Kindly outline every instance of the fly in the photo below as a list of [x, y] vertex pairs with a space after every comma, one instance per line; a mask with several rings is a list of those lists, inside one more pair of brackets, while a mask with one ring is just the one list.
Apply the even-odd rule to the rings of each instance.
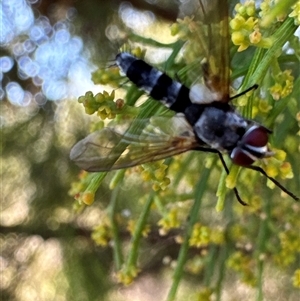
[[[81, 168], [88, 171], [107, 171], [125, 168], [162, 159], [191, 150], [196, 150], [217, 153], [227, 173], [229, 172], [221, 153], [228, 153], [234, 164], [258, 171], [268, 178], [282, 190], [296, 200], [299, 198], [266, 173], [262, 168], [252, 165], [255, 161], [273, 155], [268, 146], [268, 135], [272, 132], [254, 121], [243, 118], [229, 102], [233, 99], [229, 95], [230, 80], [229, 75], [229, 69], [228, 22], [224, 13], [227, 9], [227, 4], [224, 0], [218, 2], [221, 7], [215, 12], [212, 24], [208, 22], [210, 11], [200, 2], [200, 9], [203, 21], [207, 28], [207, 45], [205, 54], [206, 60], [201, 66], [204, 82], [194, 84], [189, 88], [143, 61], [126, 52], [119, 53], [116, 57], [116, 63], [123, 74], [139, 88], [147, 93], [154, 99], [161, 102], [168, 108], [177, 113], [173, 118], [159, 117], [154, 117], [149, 120], [137, 120], [143, 130], [140, 134], [129, 131], [119, 131], [114, 128], [107, 128], [93, 133], [77, 143], [71, 150], [70, 157]], [[233, 188], [238, 200], [245, 206], [236, 189]], [[256, 85], [244, 92], [256, 88]]]

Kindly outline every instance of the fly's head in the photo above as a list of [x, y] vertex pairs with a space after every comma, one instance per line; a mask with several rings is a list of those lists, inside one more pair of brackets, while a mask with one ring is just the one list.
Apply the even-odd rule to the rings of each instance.
[[221, 151], [229, 152], [231, 158], [234, 164], [241, 166], [248, 166], [255, 162], [256, 160], [273, 155], [267, 146], [268, 142], [268, 137], [270, 130], [260, 125], [254, 123], [245, 119], [233, 110], [229, 109], [208, 106], [194, 125], [194, 131], [198, 138], [212, 148]]
[[230, 156], [234, 164], [242, 166], [248, 166], [255, 162], [256, 160], [273, 155], [273, 154], [269, 149], [267, 145], [268, 141], [268, 135], [270, 132], [268, 129], [260, 125], [252, 125], [243, 135], [240, 140], [234, 148], [230, 154]]

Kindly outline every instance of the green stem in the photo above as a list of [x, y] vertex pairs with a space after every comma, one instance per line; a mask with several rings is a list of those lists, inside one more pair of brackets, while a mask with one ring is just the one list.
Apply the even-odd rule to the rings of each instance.
[[218, 252], [218, 247], [215, 245], [211, 245], [209, 248], [207, 259], [207, 264], [205, 270], [204, 278], [204, 282], [206, 287], [211, 287], [212, 285], [212, 281], [214, 272], [216, 268], [216, 259]]
[[187, 255], [189, 248], [189, 241], [193, 228], [194, 224], [198, 221], [198, 214], [202, 201], [203, 194], [204, 194], [211, 169], [203, 169], [202, 176], [196, 187], [197, 187], [195, 194], [195, 200], [192, 208], [191, 208], [189, 221], [187, 227], [186, 234], [182, 245], [179, 252], [177, 263], [174, 273], [173, 278], [173, 282], [166, 300], [171, 301], [175, 300], [176, 295], [179, 285], [181, 279], [183, 275], [184, 266], [186, 261]]
[[[248, 71], [240, 88], [240, 91], [242, 91], [249, 87], [253, 86], [255, 84], [261, 83], [267, 71], [272, 64], [272, 60], [277, 57], [283, 46], [289, 39], [298, 27], [294, 23], [294, 18], [287, 18], [273, 35], [271, 38], [274, 42], [272, 46], [267, 50], [260, 48], [257, 49], [251, 61]], [[251, 118], [252, 106], [251, 99], [248, 104], [245, 108], [243, 113], [246, 118]]]
[[264, 261], [262, 260], [258, 260], [258, 267], [257, 284], [257, 296], [256, 300], [258, 301], [262, 301], [264, 300], [263, 293], [263, 277], [264, 265]]
[[150, 211], [154, 198], [154, 192], [152, 192], [149, 196], [147, 201], [144, 206], [142, 211], [137, 221], [135, 229], [133, 234], [132, 239], [130, 244], [131, 248], [129, 252], [127, 261], [125, 263], [125, 270], [130, 270], [131, 268], [132, 267], [137, 265], [138, 251], [138, 249], [141, 237], [142, 237], [142, 233], [145, 227], [147, 219], [149, 215]]
[[222, 249], [219, 256], [220, 264], [218, 268], [219, 275], [218, 276], [217, 282], [215, 287], [216, 301], [220, 301], [221, 300], [223, 284], [225, 276], [226, 266], [226, 261], [228, 257], [229, 252], [227, 243], [225, 243], [222, 247]]
[[86, 192], [88, 192], [95, 193], [98, 189], [100, 185], [105, 177], [107, 173], [108, 172], [100, 172], [96, 173], [90, 174], [90, 179], [89, 184], [85, 191]]
[[128, 35], [128, 40], [136, 42], [149, 46], [161, 48], [170, 48], [173, 50], [174, 46], [175, 48], [178, 43], [184, 44], [183, 43], [182, 41], [178, 41], [171, 43], [165, 44], [167, 43], [162, 43], [150, 38], [146, 38], [142, 36], [135, 34], [132, 33]]
[[294, 23], [294, 18], [287, 18], [273, 35], [272, 38], [274, 41], [273, 45], [268, 49], [261, 60], [258, 59], [261, 57], [261, 51], [264, 52], [264, 50], [259, 51], [255, 52], [258, 57], [254, 57], [252, 66], [249, 70], [248, 74], [249, 78], [249, 86], [256, 84], [261, 82], [271, 64], [272, 59], [278, 56], [278, 53], [293, 34], [296, 31], [297, 27]]
[[184, 44], [184, 42], [179, 40], [175, 43], [174, 44], [173, 49], [172, 47], [172, 52], [170, 56], [166, 62], [166, 66], [173, 65], [177, 56], [181, 50]]
[[119, 236], [118, 225], [115, 216], [115, 210], [117, 206], [118, 200], [117, 195], [118, 197], [119, 190], [119, 186], [117, 186], [112, 192], [112, 194], [108, 209], [111, 224], [113, 241], [114, 242], [113, 249], [114, 262], [116, 266], [116, 270], [120, 270], [121, 266], [123, 262], [123, 257], [120, 238]]
[[178, 186], [181, 180], [186, 174], [189, 167], [191, 163], [194, 158], [193, 154], [189, 154], [184, 160], [182, 163], [182, 167], [176, 174], [176, 176], [172, 183], [173, 183], [173, 186], [176, 187]]
[[267, 15], [263, 18], [261, 24], [259, 24], [263, 27], [267, 27], [271, 25], [271, 24], [278, 16], [286, 14], [291, 8], [298, 0], [281, 0], [283, 1], [278, 1], [275, 6], [272, 7], [272, 8]]
[[[267, 50], [262, 48], [257, 48], [252, 59], [249, 68], [248, 66], [248, 71], [244, 78], [243, 83], [240, 89], [241, 91], [251, 86], [252, 85], [257, 84], [258, 81], [254, 80], [253, 79], [254, 75], [257, 75], [259, 66], [261, 70], [261, 63], [264, 58], [265, 55]], [[265, 69], [264, 69], [260, 71], [260, 73], [265, 72]], [[267, 69], [269, 66], [268, 64]]]
[[256, 300], [258, 301], [262, 301], [264, 299], [263, 294], [263, 289], [264, 279], [263, 275], [264, 267], [264, 262], [260, 257], [265, 254], [266, 246], [268, 242], [268, 237], [270, 237], [269, 229], [268, 226], [270, 222], [271, 207], [270, 202], [263, 202], [264, 206], [264, 212], [266, 216], [265, 218], [261, 220], [261, 222], [259, 226], [259, 231], [256, 243], [256, 251], [255, 255], [258, 268], [257, 273], [257, 296]]

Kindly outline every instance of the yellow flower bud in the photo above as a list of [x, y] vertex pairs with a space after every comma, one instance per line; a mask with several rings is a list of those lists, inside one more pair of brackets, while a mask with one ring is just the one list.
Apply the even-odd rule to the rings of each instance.
[[276, 177], [278, 175], [278, 171], [276, 167], [273, 165], [267, 165], [265, 168], [266, 173], [270, 176], [272, 177]]
[[254, 2], [250, 3], [249, 4], [246, 8], [246, 14], [249, 16], [254, 16], [256, 12], [256, 10]]
[[298, 269], [294, 272], [293, 279], [293, 286], [297, 288], [300, 288], [300, 269]]
[[84, 204], [89, 205], [93, 204], [94, 200], [95, 194], [91, 192], [85, 192], [83, 193], [82, 193], [80, 197], [80, 202], [81, 200]]
[[256, 44], [260, 42], [261, 40], [261, 34], [258, 29], [256, 30], [249, 35], [249, 39], [252, 44]]
[[240, 44], [244, 43], [245, 39], [245, 36], [240, 32], [233, 32], [232, 35], [232, 41], [234, 45], [242, 45]]
[[289, 162], [284, 162], [280, 167], [280, 172], [282, 177], [285, 178], [293, 178], [293, 174], [291, 166]]
[[178, 34], [179, 32], [179, 24], [177, 23], [173, 23], [171, 26], [171, 35], [174, 36]]
[[233, 19], [229, 23], [232, 30], [237, 31], [243, 28], [243, 27], [245, 23], [245, 19], [241, 16], [237, 15], [239, 16], [237, 16]]
[[286, 158], [286, 152], [282, 150], [276, 150], [274, 155], [274, 159], [275, 158], [280, 161], [284, 161]]
[[100, 103], [104, 101], [105, 99], [104, 95], [101, 93], [99, 93], [95, 95], [95, 101], [98, 103]]

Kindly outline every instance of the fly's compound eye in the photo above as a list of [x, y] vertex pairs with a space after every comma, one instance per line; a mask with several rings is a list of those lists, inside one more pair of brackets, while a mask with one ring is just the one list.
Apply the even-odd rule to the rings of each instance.
[[271, 155], [271, 153], [268, 149], [267, 145], [268, 141], [268, 132], [265, 127], [255, 125], [248, 129], [236, 147], [232, 151], [230, 156], [234, 164], [242, 166], [249, 166], [257, 160]]

